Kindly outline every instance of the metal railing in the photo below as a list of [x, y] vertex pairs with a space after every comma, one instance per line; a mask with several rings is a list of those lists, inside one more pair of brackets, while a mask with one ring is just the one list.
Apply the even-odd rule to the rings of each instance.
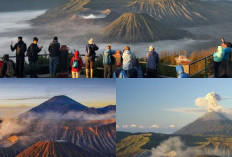
[[213, 54], [210, 55], [205, 57], [193, 62], [189, 64], [189, 73], [190, 77], [194, 77], [198, 75], [203, 73], [204, 77], [207, 78], [209, 77], [210, 70], [213, 66]]

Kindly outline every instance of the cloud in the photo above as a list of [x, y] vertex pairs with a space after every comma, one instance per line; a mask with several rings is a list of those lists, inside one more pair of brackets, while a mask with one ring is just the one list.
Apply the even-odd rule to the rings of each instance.
[[208, 111], [209, 112], [215, 111], [218, 112], [231, 113], [232, 109], [228, 108], [223, 108], [223, 107], [219, 102], [223, 100], [231, 99], [231, 97], [225, 97], [223, 98], [218, 94], [214, 92], [210, 92], [204, 97], [200, 97], [195, 100], [195, 105], [198, 107], [192, 108], [170, 108], [165, 110], [173, 112], [190, 113], [204, 113]]
[[160, 127], [156, 124], [152, 125], [149, 127], [152, 128], [158, 129]]
[[175, 128], [176, 126], [172, 124], [173, 125], [168, 126], [171, 128]]
[[169, 109], [165, 109], [168, 111], [174, 112], [189, 113], [203, 113], [207, 110], [206, 109], [198, 108], [171, 108]]
[[207, 109], [210, 113], [212, 111], [221, 112], [222, 110], [222, 106], [218, 103], [222, 100], [221, 96], [214, 92], [210, 92], [212, 93], [209, 93], [204, 97], [197, 98], [195, 101], [196, 106], [198, 106], [198, 107]]
[[[0, 100], [6, 100], [10, 101], [19, 100], [28, 100], [41, 99], [49, 99], [53, 96], [40, 96], [36, 97], [25, 97], [15, 98], [1, 99]], [[54, 96], [55, 96], [55, 95], [54, 94]]]
[[139, 127], [140, 129], [144, 129], [146, 127], [141, 125]]
[[132, 128], [136, 128], [138, 126], [134, 124], [131, 124], [130, 127]]
[[128, 125], [123, 125], [122, 128], [128, 128]]

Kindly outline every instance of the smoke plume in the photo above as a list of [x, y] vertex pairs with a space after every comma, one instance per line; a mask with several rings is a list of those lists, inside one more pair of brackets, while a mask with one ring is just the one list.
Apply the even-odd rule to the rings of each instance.
[[210, 112], [214, 111], [219, 112], [223, 111], [222, 110], [222, 106], [218, 103], [223, 99], [217, 94], [218, 93], [212, 92], [210, 93], [209, 93], [204, 97], [197, 98], [195, 101], [196, 106], [207, 109]]
[[89, 123], [99, 120], [107, 120], [114, 119], [116, 118], [116, 114], [115, 112], [103, 114], [87, 114], [80, 112], [70, 112], [66, 114], [62, 114], [50, 112], [49, 113], [41, 114], [30, 113], [25, 116], [27, 117], [21, 117], [17, 119], [2, 118], [2, 122], [0, 122], [0, 147], [8, 147], [12, 145], [12, 143], [9, 143], [8, 138], [13, 135], [17, 135], [21, 144], [27, 144], [31, 142], [37, 138], [41, 138], [44, 131], [51, 129], [54, 127], [61, 125], [69, 125], [69, 120], [74, 120], [78, 123], [74, 123], [77, 125], [81, 125], [85, 123], [86, 122], [91, 122]]
[[151, 157], [165, 157], [163, 156], [170, 157], [177, 157], [175, 156], [182, 157], [189, 157], [199, 155], [223, 155], [223, 153], [218, 151], [212, 150], [207, 150], [207, 151], [199, 149], [192, 147], [188, 147], [181, 141], [180, 137], [172, 137], [167, 140], [163, 142], [156, 148], [154, 148], [152, 149], [150, 154], [152, 154], [148, 156]]

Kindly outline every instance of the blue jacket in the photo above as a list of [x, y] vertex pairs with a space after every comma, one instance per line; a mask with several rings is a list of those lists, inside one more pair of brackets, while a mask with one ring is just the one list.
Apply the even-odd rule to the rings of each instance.
[[159, 56], [157, 52], [153, 51], [154, 52], [148, 52], [146, 57], [147, 59], [147, 63], [146, 67], [147, 69], [156, 70], [158, 62], [159, 62]]
[[230, 61], [231, 55], [231, 48], [230, 47], [225, 47], [227, 48], [223, 49], [224, 55], [223, 61], [224, 60]]
[[218, 46], [218, 51], [213, 54], [214, 61], [217, 62], [221, 62], [223, 59], [225, 54], [223, 50], [222, 46]]
[[180, 65], [176, 67], [176, 71], [178, 75], [178, 78], [189, 78], [189, 77], [184, 71], [184, 70], [183, 66]]
[[[127, 76], [124, 70], [121, 69], [120, 73], [119, 71], [115, 71], [113, 75], [113, 78], [122, 78], [127, 78]], [[119, 73], [118, 77], [117, 76], [117, 72], [119, 72]]]

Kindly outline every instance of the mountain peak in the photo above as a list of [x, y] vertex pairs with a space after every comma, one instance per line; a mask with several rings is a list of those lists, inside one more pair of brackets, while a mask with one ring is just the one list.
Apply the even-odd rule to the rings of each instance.
[[67, 96], [63, 95], [61, 95], [53, 97], [39, 105], [39, 106], [33, 108], [27, 112], [21, 115], [27, 115], [27, 113], [43, 114], [46, 113], [52, 112], [56, 113], [65, 114], [69, 112], [74, 111], [76, 112], [85, 110], [89, 109], [89, 108], [78, 102], [72, 99]]
[[214, 111], [210, 111], [212, 112], [209, 112], [205, 114], [201, 117], [199, 119], [203, 121], [218, 120], [231, 120], [222, 114], [224, 113]]
[[[147, 14], [143, 13], [128, 12], [130, 13], [125, 13], [106, 27], [105, 28], [102, 33], [103, 37], [103, 40], [121, 42], [147, 42], [165, 39], [170, 37], [171, 38], [179, 38], [181, 33], [179, 31], [162, 24]], [[185, 34], [183, 30], [181, 34]]]
[[212, 135], [232, 135], [232, 120], [223, 115], [223, 113], [212, 111], [213, 112], [208, 112], [193, 122], [184, 127], [173, 134], [193, 134]]

